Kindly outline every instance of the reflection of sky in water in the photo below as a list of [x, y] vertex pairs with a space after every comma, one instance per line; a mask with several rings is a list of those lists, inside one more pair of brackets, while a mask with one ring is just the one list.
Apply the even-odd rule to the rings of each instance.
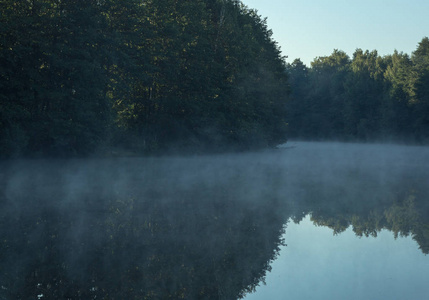
[[[294, 142], [282, 149], [256, 153], [187, 157], [123, 158], [115, 160], [23, 161], [0, 167], [0, 253], [9, 259], [0, 260], [0, 299], [179, 299], [235, 299], [244, 291], [260, 281], [279, 244], [284, 222], [290, 217], [297, 219], [310, 211], [319, 224], [327, 224], [342, 232], [344, 224], [354, 224], [360, 233], [378, 231], [379, 238], [358, 238], [350, 228], [336, 237], [328, 227], [315, 227], [308, 216], [299, 224], [289, 223], [284, 237], [287, 247], [283, 248], [266, 279], [268, 285], [260, 287], [246, 299], [406, 299], [415, 300], [428, 299], [429, 256], [423, 256], [422, 251], [429, 252], [429, 147]], [[393, 239], [394, 233], [415, 233], [419, 244], [410, 238]], [[70, 290], [70, 297], [57, 296]]]
[[326, 227], [315, 227], [308, 216], [299, 224], [289, 223], [286, 230], [285, 239], [287, 247], [282, 247], [279, 258], [272, 265], [272, 272], [267, 274], [266, 281], [267, 285], [258, 287], [255, 293], [247, 296], [247, 300], [264, 299], [364, 299], [369, 300], [374, 299], [427, 299], [429, 292], [428, 278], [429, 274], [429, 256], [425, 256], [418, 248], [417, 244], [411, 237], [394, 239], [392, 232], [384, 230], [378, 233], [378, 237], [356, 237], [351, 228], [337, 236], [333, 236], [332, 230]]

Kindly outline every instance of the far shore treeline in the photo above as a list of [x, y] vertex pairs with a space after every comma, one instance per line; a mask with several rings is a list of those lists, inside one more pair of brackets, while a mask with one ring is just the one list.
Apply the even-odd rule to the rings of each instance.
[[381, 58], [376, 51], [369, 52], [358, 49], [351, 58], [336, 49], [331, 56], [316, 58], [308, 68], [299, 60], [287, 64], [265, 20], [238, 0], [198, 0], [186, 1], [164, 0], [62, 0], [43, 0], [19, 1], [3, 0], [0, 5], [0, 158], [27, 157], [68, 157], [92, 155], [114, 155], [176, 153], [194, 153], [247, 150], [276, 146], [291, 138], [369, 141], [382, 139], [426, 144], [429, 140], [429, 39], [424, 37], [411, 56], [399, 52]]
[[329, 56], [317, 58], [311, 63], [311, 67], [307, 67], [298, 59], [287, 65], [290, 83], [292, 87], [292, 93], [287, 105], [287, 111], [289, 126], [289, 137], [309, 139], [318, 139], [360, 141], [381, 141], [423, 144], [429, 144], [429, 39], [425, 36], [411, 55], [395, 51], [392, 55], [380, 56], [376, 50], [370, 51], [356, 50], [351, 58], [342, 51], [336, 50]]

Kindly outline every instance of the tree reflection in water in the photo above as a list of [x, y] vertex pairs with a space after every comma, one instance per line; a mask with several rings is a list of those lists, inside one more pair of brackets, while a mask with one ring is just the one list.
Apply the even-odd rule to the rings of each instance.
[[0, 299], [168, 299], [238, 299], [251, 292], [263, 281], [280, 249], [288, 220], [298, 222], [309, 213], [314, 224], [329, 227], [337, 235], [351, 226], [356, 236], [375, 236], [383, 229], [388, 229], [396, 236], [412, 236], [424, 253], [429, 253], [429, 238], [428, 169], [414, 166], [387, 169], [371, 161], [367, 164], [343, 158], [328, 159], [315, 152], [298, 151], [292, 150], [265, 153], [207, 157], [56, 161], [27, 161], [2, 164], [0, 175], [0, 286]]
[[311, 219], [315, 225], [328, 227], [332, 229], [334, 234], [340, 234], [350, 227], [358, 237], [367, 236], [376, 237], [381, 230], [386, 229], [392, 232], [395, 238], [410, 236], [418, 243], [419, 247], [424, 254], [429, 254], [429, 171], [425, 169], [407, 168], [402, 168], [398, 174], [382, 174], [387, 171], [382, 169], [376, 172], [372, 169], [366, 170], [372, 173], [347, 169], [340, 173], [335, 183], [309, 179], [303, 183], [305, 192], [301, 196], [300, 201], [303, 212], [300, 217], [311, 214]]
[[256, 201], [238, 195], [240, 178], [224, 181], [222, 177], [213, 176], [211, 181], [188, 181], [183, 184], [184, 176], [194, 176], [190, 173], [174, 174], [175, 170], [150, 169], [142, 168], [142, 173], [125, 174], [120, 170], [105, 177], [106, 165], [100, 173], [98, 164], [91, 169], [74, 169], [67, 163], [61, 167], [50, 163], [31, 163], [14, 175], [4, 184], [1, 202], [1, 258], [0, 267], [1, 282], [0, 299], [148, 299], [236, 299], [251, 291], [263, 280], [282, 243], [284, 215], [277, 213], [275, 198]]

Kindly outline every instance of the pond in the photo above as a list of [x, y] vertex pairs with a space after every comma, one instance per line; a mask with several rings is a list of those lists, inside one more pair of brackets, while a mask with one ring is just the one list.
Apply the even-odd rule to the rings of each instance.
[[1, 163], [0, 172], [0, 299], [307, 299], [422, 299], [428, 294], [429, 248], [429, 148], [416, 146], [298, 142], [290, 142], [277, 149], [251, 153], [200, 156], [56, 160], [24, 160]]

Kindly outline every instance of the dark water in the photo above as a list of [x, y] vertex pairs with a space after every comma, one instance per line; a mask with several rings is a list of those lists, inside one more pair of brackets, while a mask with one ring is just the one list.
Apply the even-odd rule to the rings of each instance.
[[21, 161], [1, 164], [0, 173], [0, 299], [239, 299], [424, 299], [428, 293], [429, 249], [429, 148], [386, 145], [369, 145], [295, 142], [273, 151], [242, 154], [189, 157], [135, 158], [55, 161]]

